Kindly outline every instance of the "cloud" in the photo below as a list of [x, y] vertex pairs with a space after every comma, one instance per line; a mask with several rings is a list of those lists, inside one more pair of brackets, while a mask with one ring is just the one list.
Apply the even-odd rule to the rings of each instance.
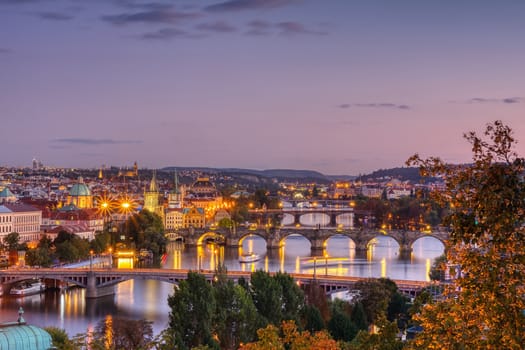
[[0, 46], [0, 54], [10, 54], [12, 51], [11, 50], [6, 48], [1, 48]]
[[467, 103], [502, 103], [509, 104], [520, 103], [524, 101], [524, 98], [520, 97], [497, 98], [483, 98], [475, 97], [477, 98], [472, 98], [467, 101]]
[[244, 34], [257, 36], [272, 34], [267, 30], [271, 30], [272, 24], [266, 21], [258, 20], [254, 20], [249, 22], [247, 24], [248, 28], [248, 31]]
[[142, 34], [139, 38], [145, 40], [167, 40], [177, 38], [184, 38], [191, 39], [202, 38], [204, 35], [192, 34], [187, 32], [183, 30], [175, 28], [165, 28], [155, 31]]
[[163, 3], [159, 2], [137, 3], [136, 1], [132, 0], [113, 0], [114, 3], [119, 6], [127, 8], [147, 10], [162, 10], [174, 8], [172, 4]]
[[38, 2], [41, 0], [0, 0], [0, 5], [16, 5], [28, 3], [29, 4]]
[[205, 7], [204, 10], [212, 12], [226, 12], [230, 11], [253, 10], [275, 8], [285, 6], [297, 1], [293, 0], [229, 0]]
[[36, 15], [42, 19], [58, 21], [65, 21], [73, 19], [74, 17], [70, 15], [62, 13], [54, 12], [41, 12]]
[[152, 10], [133, 13], [127, 13], [116, 15], [111, 15], [103, 16], [102, 20], [106, 21], [114, 25], [123, 25], [131, 23], [166, 23], [171, 24], [178, 23], [181, 21], [200, 17], [199, 13], [187, 12], [180, 12], [169, 9], [156, 9]]
[[340, 104], [338, 107], [342, 109], [346, 109], [352, 107], [376, 108], [389, 108], [394, 109], [407, 110], [411, 109], [411, 107], [405, 104], [383, 103], [360, 103], [350, 104], [346, 103], [344, 104]]
[[217, 22], [199, 24], [199, 25], [195, 27], [199, 30], [206, 31], [223, 33], [234, 32], [238, 30], [233, 26], [223, 21], [215, 21]]
[[62, 138], [58, 139], [52, 141], [52, 142], [62, 144], [69, 144], [92, 145], [103, 145], [124, 144], [139, 144], [143, 142], [139, 140], [124, 140], [104, 139], [100, 139], [78, 138]]
[[326, 32], [322, 32], [310, 30], [306, 28], [303, 24], [296, 22], [291, 21], [287, 21], [285, 22], [281, 22], [276, 24], [276, 27], [280, 29], [280, 33], [284, 35], [308, 34], [319, 35], [324, 35], [328, 34]]

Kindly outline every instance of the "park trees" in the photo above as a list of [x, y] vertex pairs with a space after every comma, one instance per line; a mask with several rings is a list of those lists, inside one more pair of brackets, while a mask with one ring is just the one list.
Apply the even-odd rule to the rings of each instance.
[[482, 137], [472, 131], [464, 135], [472, 147], [473, 158], [471, 164], [454, 166], [445, 163], [439, 158], [422, 159], [416, 154], [406, 162], [410, 165], [418, 165], [423, 176], [440, 176], [445, 180], [446, 188], [443, 192], [433, 194], [437, 201], [450, 205], [451, 213], [447, 220], [451, 228], [450, 238], [447, 244], [447, 261], [453, 268], [451, 272], [456, 276], [453, 287], [447, 293], [447, 299], [425, 306], [416, 317], [424, 329], [416, 338], [413, 347], [423, 349], [522, 349], [525, 339], [525, 225], [525, 183], [524, 178], [525, 160], [514, 151], [515, 141], [511, 129], [499, 120], [487, 125]]

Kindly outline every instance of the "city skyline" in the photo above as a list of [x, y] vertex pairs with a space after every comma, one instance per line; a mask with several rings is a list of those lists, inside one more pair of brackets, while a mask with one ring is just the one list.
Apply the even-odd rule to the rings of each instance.
[[514, 130], [520, 156], [525, 155], [525, 77], [523, 73], [525, 50], [521, 34], [525, 32], [525, 3], [516, 1], [447, 1], [436, 3], [413, 1], [367, 1], [249, 0], [165, 1], [115, 0], [86, 2], [75, 0], [0, 0], [0, 112], [3, 132], [0, 165], [29, 166], [34, 157], [49, 166], [95, 168], [105, 165], [131, 166], [136, 160], [141, 167], [160, 168], [167, 166], [265, 169], [279, 168], [315, 170], [325, 174], [355, 175], [383, 168], [403, 166], [406, 159], [416, 151], [423, 156], [439, 156], [451, 163], [470, 162], [471, 149], [461, 134], [470, 131], [481, 132], [486, 124], [499, 118]]

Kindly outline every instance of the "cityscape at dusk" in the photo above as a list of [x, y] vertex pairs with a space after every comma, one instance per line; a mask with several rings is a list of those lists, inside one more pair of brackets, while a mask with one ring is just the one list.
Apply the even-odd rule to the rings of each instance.
[[319, 349], [331, 350], [524, 349], [525, 326], [525, 1], [313, 0], [0, 0], [0, 350], [86, 350], [90, 349], [215, 350]]
[[137, 160], [143, 167], [199, 166], [265, 169], [311, 169], [327, 174], [357, 175], [378, 169], [402, 166], [411, 154], [438, 155], [450, 163], [468, 162], [470, 149], [461, 134], [470, 130], [481, 131], [485, 124], [499, 118], [512, 127], [518, 142], [518, 152], [524, 153], [525, 80], [522, 72], [525, 53], [523, 42], [525, 3], [518, 1], [459, 1], [431, 2], [409, 1], [310, 1], [290, 0], [168, 1], [110, 0], [106, 1], [46, 0], [0, 0], [0, 109], [3, 131], [0, 164], [7, 166], [29, 166], [33, 157], [50, 166], [96, 168], [102, 165], [126, 166]]

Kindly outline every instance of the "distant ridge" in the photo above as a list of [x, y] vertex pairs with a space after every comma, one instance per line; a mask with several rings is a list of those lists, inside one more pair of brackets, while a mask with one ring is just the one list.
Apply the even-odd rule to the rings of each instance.
[[274, 169], [260, 170], [237, 168], [221, 168], [199, 167], [177, 167], [171, 166], [162, 168], [163, 171], [186, 170], [194, 170], [211, 173], [241, 174], [247, 174], [269, 178], [288, 179], [315, 179], [328, 182], [332, 180], [327, 176], [317, 171], [307, 170], [283, 169]]

